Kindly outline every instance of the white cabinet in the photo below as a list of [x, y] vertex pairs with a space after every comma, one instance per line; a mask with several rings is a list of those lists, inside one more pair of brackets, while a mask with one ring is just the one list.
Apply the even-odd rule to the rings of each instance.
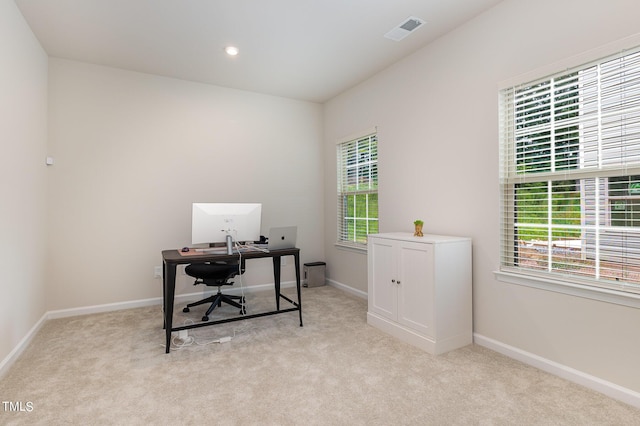
[[472, 343], [471, 239], [467, 238], [430, 235], [415, 237], [409, 233], [387, 233], [368, 236], [368, 323], [402, 340], [434, 354], [440, 354]]

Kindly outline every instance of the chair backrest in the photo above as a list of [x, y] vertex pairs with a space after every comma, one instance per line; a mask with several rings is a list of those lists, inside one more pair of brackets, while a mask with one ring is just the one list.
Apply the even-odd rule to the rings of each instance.
[[234, 263], [214, 263], [192, 264], [188, 265], [185, 269], [186, 274], [196, 279], [196, 284], [203, 283], [208, 286], [232, 285], [233, 283], [228, 280], [239, 274], [244, 273], [244, 261], [242, 264]]

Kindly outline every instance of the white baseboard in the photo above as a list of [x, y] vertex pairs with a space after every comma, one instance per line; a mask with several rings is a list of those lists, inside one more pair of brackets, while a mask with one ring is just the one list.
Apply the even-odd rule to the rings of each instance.
[[[46, 320], [54, 319], [77, 316], [115, 311], [143, 307], [147, 306], [160, 305], [162, 304], [162, 297], [158, 298], [144, 299], [133, 301], [129, 301], [98, 305], [95, 305], [83, 307], [49, 311], [45, 314]], [[175, 299], [179, 299], [177, 295]]]
[[7, 373], [10, 368], [16, 361], [22, 353], [28, 346], [37, 333], [45, 323], [47, 319], [45, 314], [36, 323], [23, 338], [14, 348], [0, 363], [0, 380]]
[[[59, 310], [47, 311], [16, 346], [0, 363], [0, 378], [2, 378], [19, 357], [29, 344], [46, 321], [54, 319], [99, 313], [116, 311], [148, 306], [162, 305], [162, 297], [153, 298], [82, 307]], [[242, 287], [237, 286], [225, 290], [226, 293], [240, 295], [244, 290], [244, 293], [250, 293], [264, 291], [273, 291], [274, 283]], [[194, 292], [194, 293], [175, 295], [175, 303], [184, 303], [203, 297], [202, 292]], [[281, 282], [281, 288], [290, 288], [295, 287], [295, 281]]]
[[635, 407], [640, 408], [640, 393], [634, 391], [615, 384], [583, 372], [511, 346], [484, 336], [478, 334], [474, 334], [474, 343], [485, 347], [554, 375], [588, 388]]
[[362, 291], [330, 279], [325, 280], [329, 286], [335, 287], [341, 290], [363, 299], [367, 300], [368, 299], [368, 295], [367, 293]]

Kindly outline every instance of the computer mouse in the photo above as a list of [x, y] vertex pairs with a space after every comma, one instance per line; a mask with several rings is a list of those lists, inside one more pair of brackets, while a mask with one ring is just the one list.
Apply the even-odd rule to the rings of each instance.
[[184, 252], [188, 252], [190, 251], [189, 247], [183, 247], [181, 251]]

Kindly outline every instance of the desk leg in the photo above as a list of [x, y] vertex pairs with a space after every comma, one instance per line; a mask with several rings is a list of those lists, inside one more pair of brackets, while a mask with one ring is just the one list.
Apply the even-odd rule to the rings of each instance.
[[297, 291], [298, 305], [300, 324], [301, 328], [303, 326], [302, 317], [301, 293], [301, 278], [300, 269], [299, 254], [294, 254], [294, 259], [296, 278], [296, 287]]
[[165, 306], [164, 305], [166, 298], [166, 291], [167, 283], [166, 285], [167, 270], [167, 266], [163, 261], [163, 275], [162, 273], [163, 281], [163, 306], [162, 310], [163, 314], [163, 329], [166, 329], [166, 319], [164, 314], [165, 310]]
[[163, 300], [164, 324], [166, 336], [166, 349], [165, 353], [170, 353], [171, 336], [173, 312], [175, 292], [176, 266], [175, 264], [165, 264], [164, 267], [163, 290]]
[[281, 273], [281, 256], [275, 256], [272, 259], [273, 261], [274, 281], [276, 301], [276, 310], [280, 311], [280, 295]]

